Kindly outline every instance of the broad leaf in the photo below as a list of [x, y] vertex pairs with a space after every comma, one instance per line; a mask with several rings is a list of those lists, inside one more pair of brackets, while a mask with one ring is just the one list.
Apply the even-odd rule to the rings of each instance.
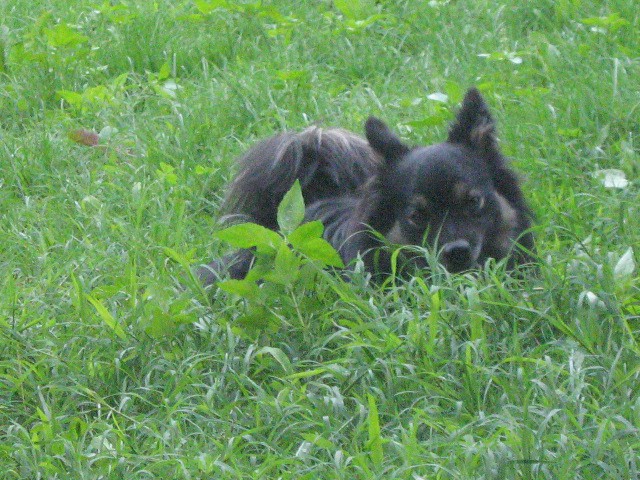
[[275, 258], [273, 270], [264, 276], [264, 279], [273, 282], [284, 285], [289, 285], [296, 281], [299, 271], [301, 261], [286, 244], [283, 243], [278, 250]]
[[275, 232], [260, 225], [253, 223], [244, 223], [229, 227], [214, 234], [215, 237], [228, 243], [232, 246], [238, 248], [252, 248], [252, 247], [276, 249], [283, 241], [281, 237]]
[[324, 231], [324, 227], [321, 221], [313, 221], [302, 224], [298, 227], [290, 234], [287, 237], [288, 242], [296, 249], [302, 244], [313, 239], [321, 238]]
[[278, 208], [277, 215], [277, 220], [281, 231], [286, 234], [293, 232], [304, 220], [305, 210], [304, 201], [300, 184], [297, 179], [294, 184], [284, 197]]
[[297, 246], [297, 250], [311, 259], [322, 263], [327, 266], [339, 267], [340, 268], [344, 267], [344, 264], [338, 252], [326, 240], [319, 238], [312, 239]]
[[228, 293], [239, 295], [241, 297], [251, 300], [259, 299], [260, 294], [260, 290], [257, 284], [253, 281], [245, 279], [246, 280], [238, 280], [230, 279], [222, 282], [218, 282], [217, 285], [220, 289]]

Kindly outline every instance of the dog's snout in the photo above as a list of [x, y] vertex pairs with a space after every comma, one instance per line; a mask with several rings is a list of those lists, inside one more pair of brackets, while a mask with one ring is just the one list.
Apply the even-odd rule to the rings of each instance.
[[461, 240], [452, 241], [445, 244], [442, 249], [442, 254], [443, 262], [449, 271], [457, 272], [471, 267], [473, 262], [472, 249], [470, 243], [466, 240], [461, 239]]

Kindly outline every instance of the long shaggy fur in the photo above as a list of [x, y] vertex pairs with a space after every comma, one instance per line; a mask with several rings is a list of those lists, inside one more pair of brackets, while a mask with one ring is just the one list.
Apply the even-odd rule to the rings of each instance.
[[256, 145], [239, 160], [240, 169], [228, 192], [224, 208], [229, 213], [246, 215], [252, 221], [271, 229], [277, 229], [276, 215], [279, 204], [296, 179], [300, 181], [306, 205], [310, 206], [320, 200], [354, 193], [379, 167], [381, 160], [363, 138], [345, 130], [336, 128], [325, 129], [313, 126], [299, 133], [286, 132], [264, 140]]
[[[372, 117], [365, 124], [366, 140], [344, 129], [311, 127], [299, 133], [285, 132], [259, 142], [239, 160], [239, 172], [229, 188], [224, 207], [226, 213], [277, 230], [277, 206], [296, 180], [300, 181], [305, 202], [307, 220], [320, 220], [325, 226], [324, 237], [338, 250], [346, 265], [360, 255], [369, 271], [383, 275], [390, 272], [390, 252], [382, 246], [388, 241], [404, 245], [426, 245], [438, 250], [444, 267], [454, 272], [466, 270], [482, 263], [488, 258], [508, 258], [511, 266], [528, 259], [527, 252], [533, 249], [533, 238], [530, 232], [531, 214], [522, 194], [517, 176], [509, 167], [499, 149], [495, 135], [495, 125], [484, 100], [476, 89], [470, 89], [445, 142], [433, 146], [412, 148], [404, 144], [382, 121]], [[213, 262], [199, 271], [204, 284], [212, 283], [226, 273], [233, 278], [244, 278], [252, 263], [254, 253], [244, 249]], [[419, 257], [414, 263], [421, 265]]]

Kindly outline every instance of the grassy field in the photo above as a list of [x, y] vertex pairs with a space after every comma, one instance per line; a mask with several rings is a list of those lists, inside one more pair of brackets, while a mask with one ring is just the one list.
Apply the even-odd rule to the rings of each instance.
[[[636, 0], [434, 1], [389, 0], [133, 1], [3, 0], [0, 13], [0, 479], [242, 478], [287, 479], [625, 479], [640, 478], [640, 284], [634, 259], [640, 251], [640, 13]], [[189, 274], [190, 268], [230, 248], [214, 237], [224, 185], [233, 173], [233, 159], [256, 140], [280, 130], [318, 123], [360, 131], [368, 115], [381, 116], [412, 145], [440, 142], [467, 86], [479, 86], [495, 114], [503, 147], [524, 179], [524, 189], [537, 216], [538, 274], [514, 279], [498, 264], [476, 275], [450, 276], [439, 270], [379, 287], [357, 272], [349, 284], [331, 272], [315, 273], [312, 284], [295, 278], [264, 285], [264, 293], [245, 299], [219, 291], [205, 292]]]

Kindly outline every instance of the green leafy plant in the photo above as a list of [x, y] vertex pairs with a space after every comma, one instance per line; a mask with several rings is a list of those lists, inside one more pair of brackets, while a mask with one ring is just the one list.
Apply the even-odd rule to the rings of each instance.
[[295, 310], [296, 297], [312, 292], [324, 267], [344, 267], [343, 263], [338, 253], [322, 236], [324, 228], [320, 221], [304, 222], [305, 207], [300, 185], [298, 180], [284, 197], [278, 208], [277, 219], [281, 234], [254, 223], [245, 223], [232, 226], [217, 233], [216, 237], [236, 248], [253, 249], [255, 253], [255, 263], [244, 280], [228, 280], [218, 283], [218, 287], [224, 291], [242, 298], [246, 305], [246, 311], [234, 322], [238, 331], [253, 336], [259, 332], [277, 330], [282, 324], [288, 322], [286, 313], [290, 309]]

